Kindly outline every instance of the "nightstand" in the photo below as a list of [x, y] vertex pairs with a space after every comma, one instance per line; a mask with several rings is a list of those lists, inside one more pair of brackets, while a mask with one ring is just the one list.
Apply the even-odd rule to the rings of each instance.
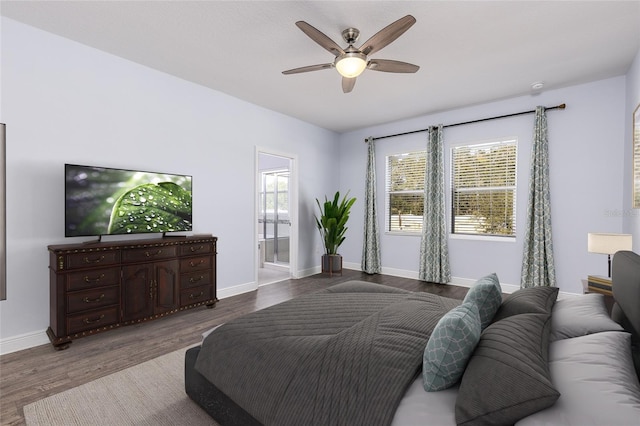
[[613, 305], [614, 301], [613, 297], [612, 288], [612, 283], [611, 278], [600, 276], [595, 276], [589, 275], [587, 280], [587, 284], [586, 293], [599, 293], [604, 295], [604, 301], [610, 315]]
[[612, 283], [611, 278], [600, 276], [595, 276], [589, 275], [587, 282], [588, 283], [587, 290], [589, 292], [593, 292], [600, 293], [605, 295], [612, 296]]

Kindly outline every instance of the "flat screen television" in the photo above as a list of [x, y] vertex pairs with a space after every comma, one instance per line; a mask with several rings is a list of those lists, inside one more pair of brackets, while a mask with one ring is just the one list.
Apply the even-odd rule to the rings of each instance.
[[192, 230], [192, 176], [70, 164], [65, 164], [65, 237], [150, 233], [162, 233]]

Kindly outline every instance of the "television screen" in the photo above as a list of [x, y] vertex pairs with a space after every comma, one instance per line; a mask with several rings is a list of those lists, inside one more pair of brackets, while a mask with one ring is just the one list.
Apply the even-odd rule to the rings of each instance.
[[192, 176], [77, 165], [65, 164], [65, 237], [145, 233], [160, 233], [192, 230]]

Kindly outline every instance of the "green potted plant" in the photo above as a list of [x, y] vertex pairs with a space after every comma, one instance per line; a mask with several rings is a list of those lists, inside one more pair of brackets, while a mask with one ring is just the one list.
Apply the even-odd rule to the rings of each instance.
[[317, 198], [316, 201], [320, 212], [320, 216], [315, 216], [317, 227], [320, 233], [325, 249], [325, 252], [322, 257], [322, 272], [340, 272], [342, 268], [341, 255], [336, 251], [345, 239], [346, 223], [349, 217], [350, 209], [356, 200], [354, 197], [349, 198], [347, 193], [341, 200], [339, 190], [331, 201], [325, 195], [325, 201], [322, 205]]

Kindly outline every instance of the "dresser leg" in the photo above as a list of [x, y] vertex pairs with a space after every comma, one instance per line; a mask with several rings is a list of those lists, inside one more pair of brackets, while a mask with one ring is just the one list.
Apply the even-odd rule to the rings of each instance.
[[72, 341], [68, 338], [58, 338], [50, 327], [49, 327], [46, 332], [55, 350], [62, 350], [67, 349], [70, 345]]

